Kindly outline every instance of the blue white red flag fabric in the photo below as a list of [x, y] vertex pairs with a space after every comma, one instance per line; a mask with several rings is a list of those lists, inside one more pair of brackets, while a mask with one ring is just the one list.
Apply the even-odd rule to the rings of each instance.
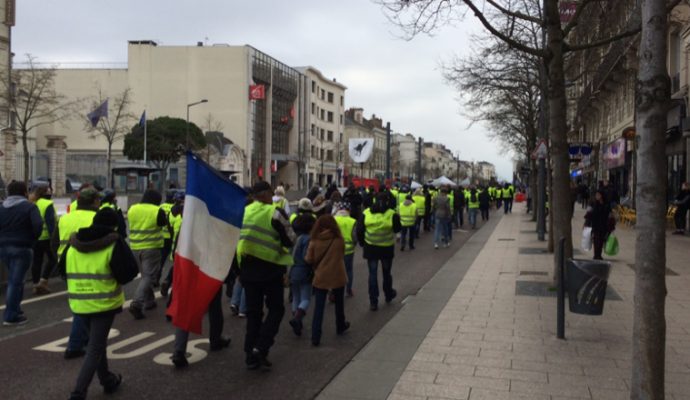
[[211, 301], [220, 289], [229, 272], [240, 233], [247, 193], [238, 185], [230, 181], [189, 151], [187, 156], [187, 182], [182, 224], [174, 257], [173, 291], [172, 300], [167, 312], [175, 326], [200, 335], [202, 328], [202, 321]]
[[92, 127], [96, 127], [100, 119], [104, 117], [107, 118], [108, 116], [108, 99], [107, 99], [93, 111], [87, 114], [87, 117], [91, 123]]

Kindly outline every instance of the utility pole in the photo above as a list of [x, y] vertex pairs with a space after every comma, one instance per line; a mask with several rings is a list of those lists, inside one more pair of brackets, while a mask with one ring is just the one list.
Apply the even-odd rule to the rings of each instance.
[[390, 122], [387, 122], [386, 127], [386, 179], [391, 179], [391, 133]]
[[422, 153], [423, 139], [421, 136], [418, 140], [417, 157], [417, 178], [420, 184], [423, 184], [422, 167]]
[[[536, 208], [537, 212], [537, 226], [538, 240], [545, 241], [546, 225], [546, 161], [544, 157], [539, 157], [538, 162], [538, 203]], [[539, 139], [546, 141], [548, 137], [548, 132], [547, 117], [548, 113], [547, 106], [548, 79], [546, 62], [542, 60], [539, 68], [541, 90], [539, 116]], [[546, 28], [542, 27], [542, 45], [546, 47]], [[544, 11], [546, 8], [546, 0], [544, 0], [543, 7]]]

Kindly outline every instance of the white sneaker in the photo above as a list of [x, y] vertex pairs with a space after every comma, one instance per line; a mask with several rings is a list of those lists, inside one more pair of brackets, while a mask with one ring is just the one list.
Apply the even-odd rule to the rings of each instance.
[[437, 249], [439, 248], [438, 244], [434, 244], [434, 248]]

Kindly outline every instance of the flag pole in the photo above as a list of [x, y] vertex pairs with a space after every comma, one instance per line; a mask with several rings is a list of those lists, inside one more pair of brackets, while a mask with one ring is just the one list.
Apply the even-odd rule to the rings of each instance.
[[148, 165], [147, 160], [147, 122], [145, 114], [145, 111], [144, 113], [144, 161], [145, 165]]

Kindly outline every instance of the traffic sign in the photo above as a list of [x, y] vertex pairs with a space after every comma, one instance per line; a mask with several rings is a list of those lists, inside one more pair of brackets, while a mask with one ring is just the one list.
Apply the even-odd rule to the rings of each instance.
[[546, 159], [548, 155], [548, 150], [545, 139], [540, 139], [540, 140], [535, 149], [532, 153], [532, 158], [535, 159]]

